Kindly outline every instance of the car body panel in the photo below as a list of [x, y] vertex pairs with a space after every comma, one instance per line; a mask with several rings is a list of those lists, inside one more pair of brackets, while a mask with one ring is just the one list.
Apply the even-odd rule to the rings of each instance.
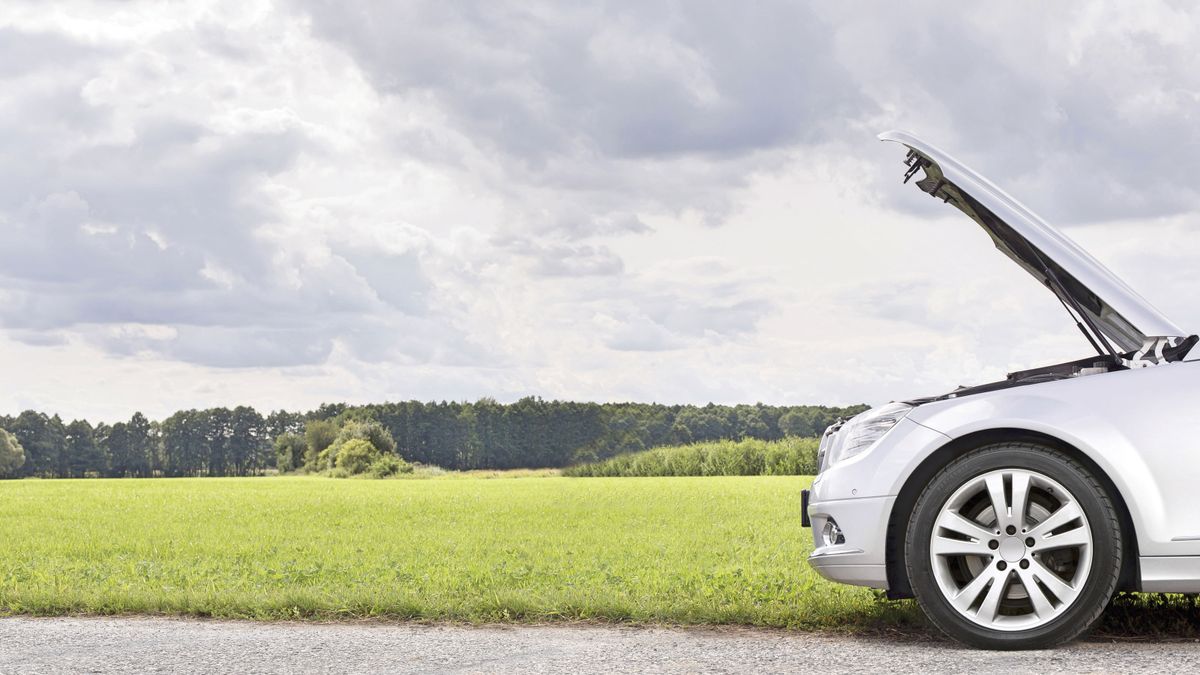
[[[886, 556], [883, 541], [869, 533], [885, 528], [895, 500], [894, 496], [810, 502], [809, 511], [816, 542], [810, 561], [813, 567], [825, 577], [840, 581], [852, 578], [848, 583], [887, 588]], [[845, 544], [826, 546], [821, 539], [826, 522], [833, 517], [846, 534]]]
[[1200, 510], [1196, 493], [1200, 485], [1200, 436], [1196, 425], [1187, 422], [1200, 406], [1200, 362], [1185, 362], [1085, 377], [1079, 377], [933, 403], [916, 408], [911, 415], [913, 420], [954, 438], [989, 429], [1025, 429], [1057, 438], [1084, 453], [1106, 474], [1123, 497], [1137, 530], [1138, 547], [1142, 555], [1200, 555]]
[[[814, 538], [814, 550], [809, 559], [810, 564], [822, 575], [832, 580], [884, 589], [888, 587], [886, 568], [886, 529], [899, 489], [897, 480], [911, 473], [911, 468], [905, 469], [913, 458], [926, 456], [953, 439], [904, 418], [869, 450], [824, 470], [813, 481], [808, 511]], [[823, 546], [823, 529], [828, 518], [835, 519], [847, 539], [843, 546]]]
[[1162, 556], [1160, 557], [1140, 557], [1139, 562], [1141, 581], [1141, 590], [1146, 592], [1200, 593], [1200, 557], [1192, 556]]
[[924, 459], [953, 438], [915, 422], [911, 415], [902, 420], [870, 449], [824, 470], [813, 481], [811, 499], [815, 502], [855, 498], [896, 496], [907, 477]]
[[[1081, 308], [1122, 351], [1131, 351], [1141, 348], [1147, 338], [1164, 337], [1183, 337], [1189, 335], [1071, 239], [991, 182], [940, 149], [906, 132], [890, 131], [878, 135], [881, 140], [903, 144], [931, 164], [926, 170], [927, 179], [917, 181], [919, 186], [936, 197], [949, 200], [979, 223], [993, 238], [998, 248], [1045, 285], [1047, 280], [1043, 266], [1029, 256], [1045, 258], [1057, 266], [1056, 274], [1067, 274], [1067, 285]], [[964, 193], [991, 212], [1021, 240], [1015, 246], [1006, 244], [973, 214], [972, 207], [960, 198], [959, 192]], [[1031, 252], [1019, 244], [1033, 246]], [[1073, 278], [1082, 288], [1069, 283]]]

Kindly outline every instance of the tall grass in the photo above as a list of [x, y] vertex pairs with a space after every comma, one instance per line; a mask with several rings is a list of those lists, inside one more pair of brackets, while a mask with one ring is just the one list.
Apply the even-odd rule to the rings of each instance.
[[620, 455], [598, 462], [579, 465], [563, 470], [564, 475], [576, 477], [717, 476], [750, 475], [811, 475], [816, 473], [817, 438], [787, 438], [779, 441], [748, 439], [740, 441], [717, 441], [678, 446], [666, 446], [639, 452]]

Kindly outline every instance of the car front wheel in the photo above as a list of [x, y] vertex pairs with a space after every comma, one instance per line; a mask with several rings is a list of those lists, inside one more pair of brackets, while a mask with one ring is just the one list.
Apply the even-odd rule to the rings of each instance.
[[1121, 571], [1122, 531], [1111, 499], [1089, 470], [1065, 454], [1043, 446], [1027, 444], [1001, 444], [982, 448], [957, 459], [935, 475], [918, 499], [907, 526], [904, 560], [915, 597], [930, 620], [948, 636], [974, 646], [995, 649], [1033, 649], [1050, 647], [1077, 638], [1093, 626], [1112, 597]]

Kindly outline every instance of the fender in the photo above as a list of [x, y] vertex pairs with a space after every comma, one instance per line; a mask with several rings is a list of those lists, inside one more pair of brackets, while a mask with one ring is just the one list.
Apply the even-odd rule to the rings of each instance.
[[1165, 491], [1135, 441], [1127, 434], [1127, 420], [1117, 425], [1110, 415], [1078, 401], [1042, 395], [1036, 390], [1038, 386], [949, 401], [919, 407], [909, 416], [912, 421], [953, 439], [995, 429], [1025, 430], [1054, 438], [1074, 448], [1091, 460], [1109, 479], [1126, 505], [1143, 555], [1171, 555], [1172, 539], [1179, 534], [1173, 530], [1164, 500]]

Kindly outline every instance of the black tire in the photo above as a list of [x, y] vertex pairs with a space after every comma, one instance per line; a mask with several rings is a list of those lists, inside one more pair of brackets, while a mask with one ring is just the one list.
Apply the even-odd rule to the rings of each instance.
[[[978, 648], [1009, 650], [1050, 648], [1076, 639], [1091, 629], [1099, 619], [1113, 596], [1121, 573], [1122, 557], [1122, 532], [1117, 512], [1107, 492], [1088, 469], [1070, 457], [1054, 449], [1027, 443], [1003, 443], [980, 448], [956, 459], [935, 475], [918, 498], [907, 524], [904, 552], [907, 571], [913, 592], [924, 613], [937, 628], [951, 638]], [[1051, 621], [1033, 628], [1017, 631], [998, 630], [975, 623], [958, 612], [944, 596], [935, 577], [930, 552], [934, 524], [942, 507], [957, 489], [985, 473], [1003, 469], [1024, 469], [1038, 472], [1057, 481], [1073, 495], [1086, 516], [1092, 538], [1090, 572], [1073, 604]]]

